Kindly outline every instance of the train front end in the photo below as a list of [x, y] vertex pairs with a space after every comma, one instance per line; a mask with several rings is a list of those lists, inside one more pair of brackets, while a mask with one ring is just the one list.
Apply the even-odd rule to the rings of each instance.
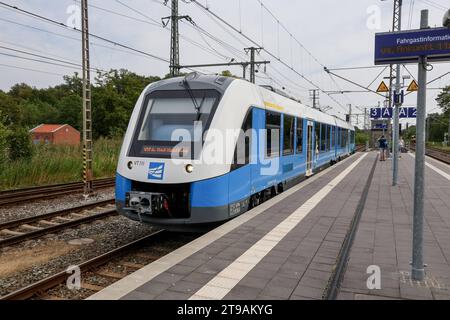
[[208, 202], [221, 201], [220, 197], [228, 194], [220, 183], [215, 183], [216, 178], [227, 174], [229, 166], [219, 164], [205, 165], [200, 160], [206, 133], [216, 121], [215, 117], [227, 88], [233, 80], [229, 78], [199, 76], [195, 74], [182, 78], [178, 78], [157, 82], [146, 88], [136, 104], [123, 144], [119, 160], [116, 179], [116, 205], [119, 213], [133, 220], [148, 224], [161, 226], [167, 229], [182, 230], [201, 228], [228, 219], [228, 206]]

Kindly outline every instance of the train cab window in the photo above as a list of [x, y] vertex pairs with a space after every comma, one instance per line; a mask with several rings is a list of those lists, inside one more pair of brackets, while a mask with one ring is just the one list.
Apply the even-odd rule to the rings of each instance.
[[157, 91], [146, 96], [139, 118], [136, 124], [136, 129], [129, 152], [129, 156], [134, 157], [147, 157], [170, 158], [176, 155], [178, 150], [181, 149], [179, 157], [184, 158], [189, 157], [193, 159], [199, 156], [199, 150], [194, 150], [194, 142], [201, 142], [203, 145], [203, 133], [208, 130], [220, 99], [220, 94], [214, 90], [192, 90], [191, 92], [184, 90], [178, 90], [174, 91]]
[[299, 154], [303, 153], [303, 119], [299, 118], [297, 118], [297, 130], [296, 128], [297, 136], [297, 154]]
[[284, 114], [283, 142], [283, 155], [292, 155], [294, 152], [294, 121], [295, 118], [291, 116], [285, 115]]
[[269, 158], [276, 157], [280, 156], [280, 137], [281, 119], [281, 115], [276, 113], [268, 112], [266, 114], [266, 156]]
[[244, 166], [249, 164], [251, 159], [251, 131], [250, 131], [253, 127], [253, 113], [251, 109], [246, 116], [243, 123], [242, 130], [239, 136], [235, 150], [234, 155], [233, 162], [231, 170], [236, 170]]

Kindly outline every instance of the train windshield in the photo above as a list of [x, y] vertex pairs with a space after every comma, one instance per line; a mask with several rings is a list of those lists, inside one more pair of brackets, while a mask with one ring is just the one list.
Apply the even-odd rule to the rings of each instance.
[[[218, 103], [219, 97], [218, 91], [210, 90], [182, 90], [178, 91], [162, 91], [153, 93], [146, 98], [137, 125], [133, 143], [130, 152], [130, 156], [149, 157], [170, 157], [174, 150], [173, 148], [181, 143], [188, 145], [192, 143], [202, 141], [203, 133], [208, 129]], [[189, 146], [184, 149], [190, 149]]]

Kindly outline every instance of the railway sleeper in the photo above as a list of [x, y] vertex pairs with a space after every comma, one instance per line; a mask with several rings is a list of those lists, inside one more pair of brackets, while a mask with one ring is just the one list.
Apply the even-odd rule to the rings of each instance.
[[60, 224], [58, 223], [57, 223], [45, 220], [41, 220], [40, 219], [39, 224], [41, 224], [49, 226], [55, 226]]
[[20, 236], [26, 233], [23, 232], [15, 231], [7, 229], [3, 229], [2, 231], [1, 229], [1, 233], [12, 236]]
[[44, 228], [39, 227], [26, 224], [23, 225], [21, 225], [20, 228], [32, 231], [41, 230]]

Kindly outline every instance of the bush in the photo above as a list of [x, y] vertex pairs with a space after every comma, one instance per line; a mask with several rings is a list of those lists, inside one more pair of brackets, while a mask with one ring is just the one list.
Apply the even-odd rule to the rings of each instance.
[[31, 159], [33, 152], [33, 147], [30, 135], [26, 129], [22, 128], [17, 128], [12, 130], [11, 130], [7, 138], [8, 150], [10, 160], [13, 161], [21, 159]]
[[368, 133], [358, 130], [357, 129], [356, 136], [356, 144], [359, 145], [365, 145], [370, 139], [370, 135]]
[[0, 169], [2, 169], [8, 158], [8, 154], [7, 150], [8, 144], [8, 138], [9, 132], [6, 127], [0, 121]]
[[[6, 166], [0, 172], [0, 190], [5, 190], [15, 188], [20, 188], [43, 185], [73, 182], [82, 180], [82, 151], [81, 147], [75, 146], [68, 146], [48, 145], [42, 144], [33, 146], [34, 151], [31, 159], [21, 159], [14, 161], [8, 161]], [[93, 167], [95, 179], [101, 178], [114, 177], [116, 171], [119, 153], [122, 140], [99, 139], [93, 144], [94, 160]]]

